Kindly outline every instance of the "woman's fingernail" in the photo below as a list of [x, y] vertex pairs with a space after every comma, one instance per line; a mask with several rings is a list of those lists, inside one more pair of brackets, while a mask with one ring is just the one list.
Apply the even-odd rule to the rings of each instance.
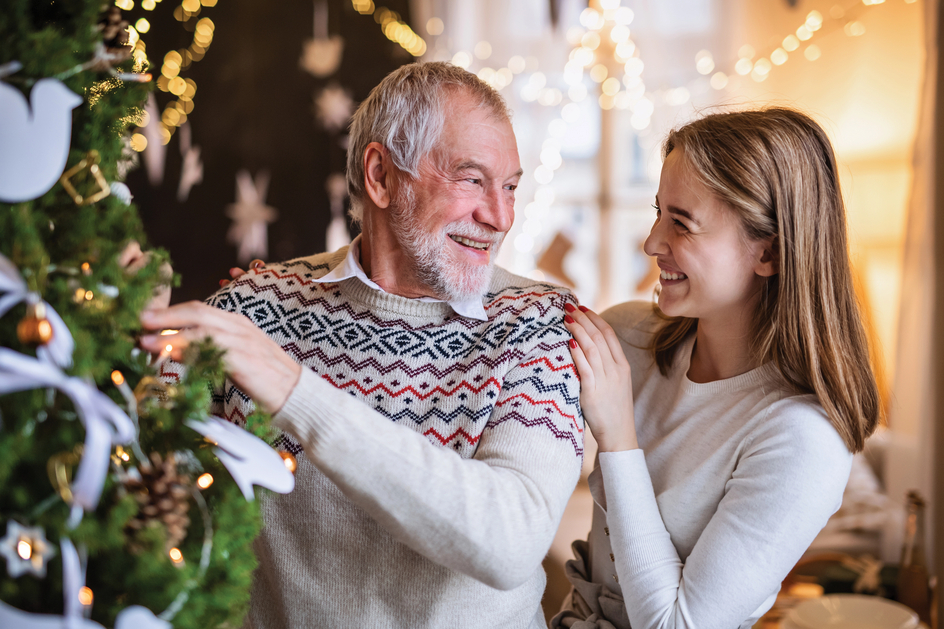
[[222, 279], [219, 282], [220, 287], [224, 287], [228, 285], [230, 282], [230, 280]]
[[572, 349], [576, 349], [577, 348], [577, 344], [575, 340], [574, 339], [570, 339], [569, 344]]
[[579, 308], [582, 312], [588, 312], [589, 309], [584, 306], [580, 305]]
[[259, 268], [264, 266], [265, 264], [264, 260], [258, 259], [254, 259], [249, 265], [251, 269]]
[[568, 312], [572, 312], [576, 309], [575, 308], [571, 303], [566, 303], [564, 307], [564, 309]]
[[574, 323], [574, 319], [569, 315], [565, 315], [564, 319], [565, 323], [571, 324]]

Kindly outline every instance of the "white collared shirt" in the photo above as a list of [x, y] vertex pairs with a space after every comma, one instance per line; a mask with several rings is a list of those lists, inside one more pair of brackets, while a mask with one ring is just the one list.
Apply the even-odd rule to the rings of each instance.
[[[309, 280], [311, 282], [320, 283], [339, 282], [353, 277], [358, 279], [371, 288], [383, 292], [387, 292], [367, 276], [359, 260], [361, 235], [359, 235], [351, 242], [346, 256], [340, 264], [324, 276]], [[466, 300], [445, 302], [460, 316], [481, 321], [488, 320], [481, 297]], [[442, 300], [431, 297], [418, 297], [418, 301], [433, 302], [444, 302]]]

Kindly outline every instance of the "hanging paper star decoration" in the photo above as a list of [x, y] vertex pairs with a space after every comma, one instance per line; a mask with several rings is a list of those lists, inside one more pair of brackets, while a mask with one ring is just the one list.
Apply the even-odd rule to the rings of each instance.
[[327, 77], [335, 72], [340, 64], [344, 46], [344, 39], [338, 35], [328, 36], [328, 4], [326, 0], [314, 0], [314, 37], [303, 43], [303, 53], [299, 61], [300, 67], [310, 73], [317, 78]]
[[226, 215], [234, 221], [227, 234], [228, 241], [238, 247], [237, 260], [241, 265], [246, 265], [254, 258], [266, 259], [268, 255], [267, 238], [267, 225], [275, 221], [278, 216], [277, 210], [264, 204], [270, 177], [268, 172], [264, 171], [258, 173], [254, 180], [248, 171], [242, 170], [236, 174], [237, 186], [237, 203], [228, 205]]
[[46, 565], [48, 561], [55, 553], [55, 549], [46, 538], [44, 529], [40, 527], [26, 527], [10, 519], [7, 523], [7, 532], [5, 537], [0, 540], [0, 554], [6, 558], [8, 574], [14, 578], [28, 572], [42, 579], [46, 574]]
[[315, 111], [316, 117], [320, 123], [328, 132], [336, 133], [344, 129], [347, 125], [353, 111], [354, 103], [349, 93], [338, 84], [332, 83], [315, 96]]

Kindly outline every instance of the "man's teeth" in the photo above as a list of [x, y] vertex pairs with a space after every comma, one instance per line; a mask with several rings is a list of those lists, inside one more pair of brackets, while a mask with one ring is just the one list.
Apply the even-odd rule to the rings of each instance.
[[459, 243], [472, 248], [480, 250], [484, 250], [488, 249], [490, 243], [482, 243], [475, 241], [459, 236], [454, 235], [450, 235], [450, 238]]
[[668, 280], [674, 280], [687, 279], [686, 275], [680, 273], [678, 274], [669, 272], [662, 270], [660, 274], [661, 279]]

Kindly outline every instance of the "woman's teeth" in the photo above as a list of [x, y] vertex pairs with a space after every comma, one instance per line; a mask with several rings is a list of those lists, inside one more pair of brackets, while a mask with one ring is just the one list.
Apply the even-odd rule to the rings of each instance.
[[488, 249], [490, 243], [482, 243], [465, 238], [460, 236], [450, 235], [450, 238], [459, 243], [468, 247], [480, 250], [484, 250]]
[[687, 279], [686, 275], [680, 273], [678, 274], [669, 272], [662, 270], [660, 274], [660, 278], [666, 280], [674, 280]]

